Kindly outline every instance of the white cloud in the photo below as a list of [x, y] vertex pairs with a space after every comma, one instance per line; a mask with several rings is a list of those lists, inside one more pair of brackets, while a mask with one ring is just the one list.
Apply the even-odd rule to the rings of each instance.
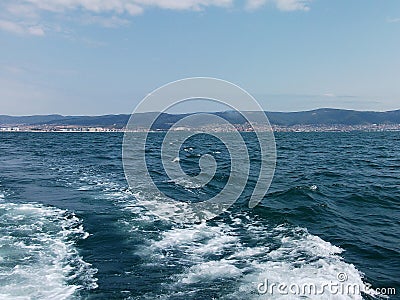
[[297, 11], [295, 10], [308, 11], [309, 9], [309, 5], [312, 0], [274, 0], [278, 9], [282, 11]]
[[[154, 8], [174, 10], [183, 10], [200, 11], [212, 6], [225, 8], [234, 6], [235, 0], [3, 0], [0, 4], [0, 30], [2, 30], [22, 35], [26, 35], [45, 36], [45, 29], [50, 32], [57, 22], [50, 23], [46, 23], [46, 26], [41, 25], [44, 18], [57, 18], [60, 14], [71, 18], [71, 12], [76, 15], [70, 19], [80, 20], [83, 24], [96, 24], [103, 27], [114, 28], [130, 24], [129, 17], [141, 14], [147, 9]], [[309, 10], [309, 3], [313, 0], [246, 0], [245, 7], [248, 10], [256, 10], [268, 3], [272, 4], [282, 11]]]
[[27, 32], [32, 35], [40, 36], [44, 36], [45, 34], [44, 29], [39, 26], [32, 26], [27, 28]]
[[10, 14], [16, 16], [22, 17], [30, 19], [34, 19], [38, 18], [38, 14], [37, 9], [28, 4], [14, 3], [10, 3], [5, 6], [5, 10]]
[[38, 26], [32, 26], [21, 23], [14, 22], [6, 20], [0, 20], [0, 29], [9, 32], [16, 34], [24, 35], [25, 34], [39, 36], [43, 36], [46, 34], [45, 33], [42, 27]]
[[268, 3], [270, 3], [277, 7], [279, 10], [284, 11], [308, 11], [309, 9], [309, 5], [312, 0], [247, 0], [245, 6], [247, 10], [254, 10], [258, 9]]
[[18, 34], [22, 34], [24, 32], [24, 28], [18, 24], [10, 21], [4, 20], [0, 20], [0, 29], [2, 29], [2, 30]]
[[145, 6], [150, 6], [157, 7], [165, 9], [182, 10], [200, 10], [206, 7], [212, 6], [221, 7], [228, 7], [233, 5], [233, 0], [188, 0], [184, 1], [180, 0], [132, 0], [136, 3]]
[[60, 1], [52, 0], [21, 0], [30, 4], [39, 9], [56, 12], [63, 12], [69, 10], [83, 9], [90, 12], [97, 13], [111, 12], [121, 14], [126, 13], [132, 15], [141, 14], [145, 7], [156, 7], [164, 9], [183, 10], [200, 10], [209, 6], [214, 6], [225, 7], [233, 4], [233, 0], [64, 0]]
[[[7, 0], [7, 9], [10, 13], [15, 14], [29, 16], [33, 16], [37, 15], [37, 11], [40, 10], [55, 12], [63, 12], [75, 10], [80, 10], [93, 13], [105, 13], [122, 14], [137, 15], [142, 13], [146, 8], [153, 7], [162, 9], [181, 10], [201, 10], [207, 7], [215, 6], [216, 7], [230, 7], [234, 5], [234, 0], [14, 0], [12, 3], [11, 0]], [[246, 0], [246, 8], [251, 9], [257, 9], [269, 2], [274, 3], [278, 9], [284, 11], [305, 10], [309, 10], [309, 3], [313, 0]]]
[[246, 5], [246, 9], [251, 10], [255, 10], [265, 5], [267, 1], [268, 0], [247, 0]]
[[30, 4], [35, 8], [42, 10], [54, 12], [63, 12], [80, 9], [91, 12], [95, 13], [99, 13], [112, 12], [120, 14], [124, 13], [128, 13], [132, 15], [140, 14], [143, 10], [141, 7], [135, 4], [135, 1], [131, 0], [66, 0], [20, 0], [26, 3]]
[[[39, 25], [43, 18], [43, 12], [49, 12], [55, 15], [60, 14], [67, 14], [73, 12], [77, 13], [82, 23], [89, 24], [97, 24], [103, 27], [113, 28], [129, 24], [128, 16], [135, 16], [143, 13], [145, 9], [153, 7], [155, 8], [177, 10], [191, 10], [198, 11], [210, 6], [223, 7], [228, 7], [233, 4], [233, 0], [6, 0], [0, 3], [0, 30], [6, 31], [21, 35], [26, 34], [40, 36], [45, 34], [43, 27]], [[46, 28], [52, 28], [51, 23]], [[26, 25], [28, 24], [37, 24], [35, 25]]]

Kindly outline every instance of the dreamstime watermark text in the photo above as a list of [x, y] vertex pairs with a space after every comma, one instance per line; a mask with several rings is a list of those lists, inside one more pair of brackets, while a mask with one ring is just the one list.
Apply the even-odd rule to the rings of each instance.
[[392, 287], [372, 288], [372, 285], [368, 283], [354, 283], [348, 282], [348, 277], [346, 273], [342, 272], [337, 274], [337, 280], [333, 280], [324, 282], [314, 283], [309, 282], [301, 283], [273, 282], [266, 278], [263, 282], [258, 282], [257, 289], [258, 293], [264, 295], [292, 295], [301, 296], [324, 295], [328, 294], [333, 295], [346, 295], [351, 296], [365, 294], [384, 296], [389, 296], [396, 295], [396, 289]]

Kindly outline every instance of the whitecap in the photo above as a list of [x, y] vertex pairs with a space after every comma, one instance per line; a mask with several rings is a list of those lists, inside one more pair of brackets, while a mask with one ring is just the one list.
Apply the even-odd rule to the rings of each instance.
[[0, 299], [70, 299], [75, 297], [79, 291], [93, 289], [97, 287], [95, 276], [96, 270], [81, 258], [75, 245], [75, 240], [87, 238], [88, 234], [84, 230], [80, 220], [74, 215], [64, 210], [44, 206], [36, 203], [24, 204], [0, 203], [0, 250]]
[[242, 274], [242, 270], [235, 266], [230, 262], [226, 260], [222, 260], [218, 261], [213, 261], [203, 262], [195, 265], [190, 268], [185, 275], [180, 281], [181, 283], [186, 284], [190, 284], [199, 282], [210, 281], [218, 279], [231, 278], [237, 278]]

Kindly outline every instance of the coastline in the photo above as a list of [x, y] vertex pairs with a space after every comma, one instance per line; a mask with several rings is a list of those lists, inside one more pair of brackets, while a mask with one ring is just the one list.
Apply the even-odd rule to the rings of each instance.
[[[400, 131], [400, 124], [377, 124], [355, 125], [343, 125], [339, 124], [331, 125], [300, 125], [286, 126], [272, 125], [273, 131], [276, 132], [358, 132], [396, 132]], [[160, 129], [149, 131], [139, 128], [131, 130], [127, 130], [124, 128], [102, 127], [70, 126], [45, 126], [41, 127], [35, 126], [4, 126], [0, 128], [0, 132], [35, 132], [76, 133], [93, 133], [106, 132], [110, 133], [123, 132], [166, 132], [170, 129]], [[173, 131], [180, 132], [178, 131], [209, 132], [232, 132], [232, 130], [230, 129], [211, 124], [209, 126], [203, 127], [183, 127]], [[234, 125], [237, 131], [242, 132], [251, 132], [255, 131], [260, 132], [267, 132], [268, 130], [262, 126], [253, 128], [237, 124], [238, 125]]]

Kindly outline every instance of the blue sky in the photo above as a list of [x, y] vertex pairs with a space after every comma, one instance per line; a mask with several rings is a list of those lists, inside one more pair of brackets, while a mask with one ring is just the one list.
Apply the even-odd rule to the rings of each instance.
[[396, 0], [203, 0], [1, 0], [0, 8], [0, 114], [20, 115], [57, 113], [78, 115], [89, 114], [130, 113], [138, 102], [148, 93], [166, 83], [183, 78], [197, 76], [217, 77], [237, 84], [255, 96], [266, 111], [293, 111], [327, 107], [367, 110], [388, 110], [400, 108], [400, 1]]

